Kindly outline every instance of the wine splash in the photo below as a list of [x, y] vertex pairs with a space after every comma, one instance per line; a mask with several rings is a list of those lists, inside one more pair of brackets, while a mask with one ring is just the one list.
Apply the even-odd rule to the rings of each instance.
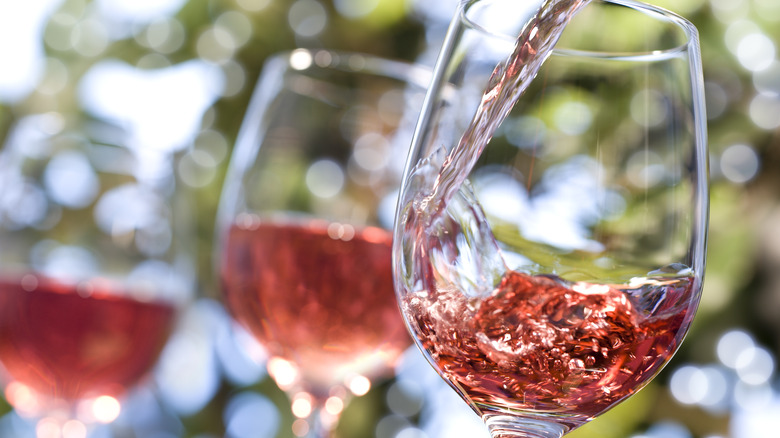
[[[489, 294], [506, 269], [502, 257], [483, 212], [467, 181], [467, 177], [494, 133], [529, 86], [554, 48], [565, 28], [575, 14], [588, 4], [589, 0], [544, 0], [534, 16], [524, 25], [517, 38], [511, 55], [494, 69], [471, 122], [455, 146], [448, 152], [440, 149], [426, 159], [419, 162], [410, 174], [409, 180], [434, 180], [424, 184], [429, 190], [415, 193], [406, 205], [403, 220], [403, 233], [412, 241], [433, 243], [430, 235], [442, 236], [435, 249], [419, 247], [405, 256], [411, 263], [401, 264], [402, 277], [415, 279], [428, 278], [434, 275], [451, 282], [464, 293], [474, 297]], [[441, 231], [448, 228], [457, 229], [466, 238], [455, 241], [457, 234]], [[442, 263], [436, 260], [455, 261]], [[413, 272], [406, 271], [411, 265]]]
[[552, 276], [532, 276], [509, 270], [490, 296], [475, 303], [457, 290], [427, 291], [408, 295], [402, 304], [413, 320], [412, 327], [432, 361], [442, 374], [471, 401], [473, 407], [482, 414], [510, 409], [530, 415], [555, 415], [568, 429], [573, 429], [640, 389], [656, 374], [676, 350], [693, 317], [688, 304], [696, 282], [689, 276], [639, 280], [628, 286], [568, 282]]

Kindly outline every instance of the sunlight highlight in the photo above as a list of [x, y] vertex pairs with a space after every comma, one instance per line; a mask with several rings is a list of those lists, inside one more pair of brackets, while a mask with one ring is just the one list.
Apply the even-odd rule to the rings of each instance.
[[119, 415], [121, 411], [121, 406], [118, 400], [113, 397], [106, 395], [95, 398], [92, 404], [92, 414], [96, 420], [102, 423], [109, 423], [115, 420]]

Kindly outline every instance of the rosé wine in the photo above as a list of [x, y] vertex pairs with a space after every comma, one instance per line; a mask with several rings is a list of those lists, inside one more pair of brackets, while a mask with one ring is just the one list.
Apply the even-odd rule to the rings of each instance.
[[432, 362], [449, 382], [471, 401], [471, 405], [481, 413], [503, 409], [512, 409], [536, 415], [551, 414], [560, 415], [569, 428], [573, 428], [602, 412], [639, 389], [655, 375], [669, 359], [681, 341], [692, 317], [689, 306], [693, 279], [688, 277], [660, 278], [626, 286], [565, 282], [552, 276], [531, 276], [509, 270], [489, 297], [470, 300], [459, 292], [430, 290], [407, 295], [403, 304], [413, 329]]
[[386, 373], [411, 341], [400, 314], [393, 289], [391, 266], [391, 234], [383, 229], [372, 227], [356, 229], [351, 226], [314, 220], [309, 222], [256, 222], [246, 226], [234, 226], [229, 230], [221, 268], [221, 280], [227, 304], [234, 317], [247, 328], [267, 349], [271, 356], [287, 360], [297, 368], [298, 379], [294, 384], [312, 386], [298, 388], [317, 395], [357, 374], [369, 377]]
[[119, 395], [143, 378], [155, 363], [171, 331], [175, 317], [174, 306], [160, 302], [144, 302], [111, 292], [98, 280], [76, 284], [63, 283], [41, 276], [28, 274], [16, 279], [0, 279], [0, 361], [10, 379], [28, 386], [45, 398], [73, 401], [82, 398], [100, 395]]

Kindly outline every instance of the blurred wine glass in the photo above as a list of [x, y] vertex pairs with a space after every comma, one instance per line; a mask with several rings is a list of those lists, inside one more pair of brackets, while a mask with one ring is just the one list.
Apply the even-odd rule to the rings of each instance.
[[418, 344], [435, 369], [484, 421], [493, 437], [559, 437], [589, 421], [638, 391], [670, 360], [688, 330], [699, 303], [703, 278], [708, 209], [706, 132], [697, 31], [690, 22], [670, 12], [630, 0], [599, 1], [549, 0], [531, 20], [512, 0], [478, 0], [462, 3], [443, 47], [414, 139], [400, 197], [395, 238], [396, 287], [402, 310]]
[[403, 163], [430, 73], [424, 68], [362, 54], [300, 49], [272, 57], [267, 61], [243, 123], [226, 178], [218, 216], [217, 262], [226, 304], [233, 316], [256, 337], [269, 353], [268, 371], [279, 387], [288, 393], [295, 418], [293, 430], [297, 436], [331, 436], [346, 402], [354, 395], [364, 395], [375, 380], [392, 376], [394, 363], [411, 342], [399, 313], [392, 286], [390, 232]]
[[144, 153], [107, 140], [106, 132], [119, 132], [118, 127], [72, 114], [50, 112], [21, 118], [0, 154], [0, 365], [5, 397], [19, 415], [37, 421], [36, 434], [40, 437], [86, 437], [96, 423], [110, 423], [120, 414], [122, 398], [131, 389], [146, 381], [174, 326], [178, 311], [191, 299], [194, 288], [188, 209], [176, 186], [170, 154]]

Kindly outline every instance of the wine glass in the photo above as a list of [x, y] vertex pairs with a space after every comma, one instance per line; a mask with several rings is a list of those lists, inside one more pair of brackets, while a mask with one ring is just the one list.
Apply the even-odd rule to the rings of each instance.
[[678, 348], [698, 307], [703, 278], [708, 210], [706, 132], [697, 31], [688, 21], [667, 11], [631, 0], [581, 1], [554, 0], [521, 13], [515, 0], [472, 0], [461, 5], [446, 38], [414, 136], [401, 191], [394, 237], [394, 272], [400, 306], [416, 342], [434, 368], [484, 421], [493, 437], [562, 437], [636, 392], [657, 374]]
[[190, 252], [187, 208], [183, 206], [170, 165], [173, 157], [150, 153], [139, 153], [107, 133], [120, 134], [118, 127], [70, 113], [50, 112], [20, 118], [0, 155], [0, 371], [5, 397], [19, 415], [34, 420], [37, 437], [84, 437], [99, 423], [110, 423], [119, 416], [124, 395], [146, 380], [174, 327], [178, 310], [188, 302], [194, 289], [194, 271]]
[[241, 128], [227, 174], [218, 213], [216, 255], [224, 299], [231, 315], [261, 343], [270, 355], [266, 367], [278, 386], [288, 394], [294, 416], [293, 431], [298, 436], [331, 436], [344, 407], [352, 396], [367, 393], [372, 381], [391, 376], [394, 365], [411, 341], [398, 310], [392, 283], [391, 258], [392, 223], [406, 152], [431, 72], [425, 68], [362, 54], [300, 49], [268, 58]]

